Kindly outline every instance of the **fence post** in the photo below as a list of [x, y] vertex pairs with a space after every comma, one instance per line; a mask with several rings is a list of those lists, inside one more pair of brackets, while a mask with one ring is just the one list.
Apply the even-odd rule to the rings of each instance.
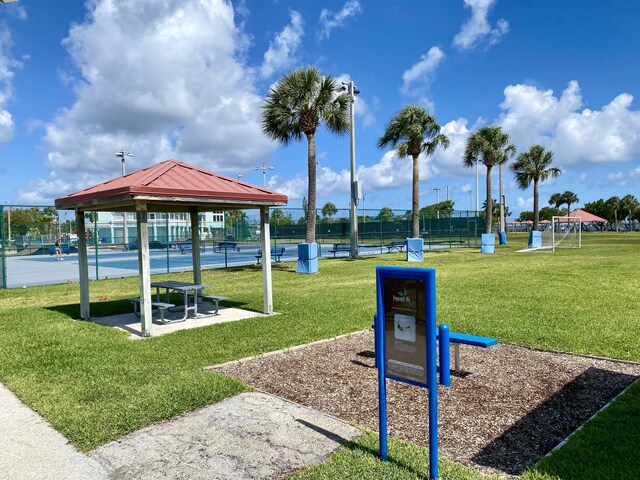
[[0, 265], [1, 275], [0, 279], [1, 281], [0, 288], [7, 289], [6, 260], [4, 222], [4, 206], [0, 204], [0, 244], [1, 248]]

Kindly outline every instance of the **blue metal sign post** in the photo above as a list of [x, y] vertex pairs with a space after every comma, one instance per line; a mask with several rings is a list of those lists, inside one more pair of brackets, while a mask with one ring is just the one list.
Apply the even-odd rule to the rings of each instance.
[[[429, 439], [429, 479], [437, 480], [438, 476], [437, 386], [435, 282], [435, 269], [429, 269], [398, 267], [376, 267], [377, 311], [375, 318], [375, 342], [376, 364], [378, 368], [380, 458], [387, 460], [387, 424], [386, 379], [388, 378], [428, 389]], [[440, 333], [441, 383], [446, 386], [450, 385], [448, 331], [447, 325], [441, 325]]]

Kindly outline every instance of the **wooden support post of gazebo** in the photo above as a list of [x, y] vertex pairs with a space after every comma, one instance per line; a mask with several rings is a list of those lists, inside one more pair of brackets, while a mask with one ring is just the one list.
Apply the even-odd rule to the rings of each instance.
[[202, 283], [198, 213], [208, 211], [237, 210], [260, 208], [263, 281], [264, 313], [273, 314], [269, 225], [269, 206], [286, 206], [288, 196], [211, 172], [174, 160], [168, 160], [158, 164], [57, 199], [55, 203], [57, 210], [75, 210], [78, 236], [78, 248], [80, 287], [80, 317], [84, 320], [90, 320], [89, 284], [87, 245], [85, 234], [85, 212], [111, 211], [130, 212], [135, 210], [138, 230], [138, 263], [140, 279], [140, 306], [142, 335], [147, 337], [152, 335], [149, 242], [147, 216], [149, 212], [189, 212], [191, 221], [192, 239], [193, 278], [196, 285]]

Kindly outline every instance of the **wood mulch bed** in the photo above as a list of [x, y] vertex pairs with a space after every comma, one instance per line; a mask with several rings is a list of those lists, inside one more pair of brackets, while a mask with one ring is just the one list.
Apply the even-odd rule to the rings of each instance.
[[[640, 364], [627, 363], [500, 344], [489, 349], [461, 346], [461, 374], [451, 376], [451, 388], [439, 387], [439, 438], [440, 454], [459, 463], [475, 466], [488, 473], [498, 473], [509, 476], [518, 474], [552, 449], [640, 376]], [[211, 368], [211, 370], [243, 380], [259, 389], [311, 407], [376, 431], [378, 427], [377, 371], [374, 366], [372, 332], [361, 332], [334, 340], [278, 354]], [[427, 390], [388, 380], [388, 424], [389, 434], [428, 446]], [[453, 348], [451, 358], [453, 368]]]

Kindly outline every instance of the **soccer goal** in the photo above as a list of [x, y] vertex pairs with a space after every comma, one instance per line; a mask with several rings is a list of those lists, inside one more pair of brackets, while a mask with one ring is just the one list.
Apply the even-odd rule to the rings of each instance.
[[542, 249], [550, 249], [554, 252], [556, 248], [581, 248], [581, 219], [578, 217], [554, 216], [546, 228], [542, 233]]

